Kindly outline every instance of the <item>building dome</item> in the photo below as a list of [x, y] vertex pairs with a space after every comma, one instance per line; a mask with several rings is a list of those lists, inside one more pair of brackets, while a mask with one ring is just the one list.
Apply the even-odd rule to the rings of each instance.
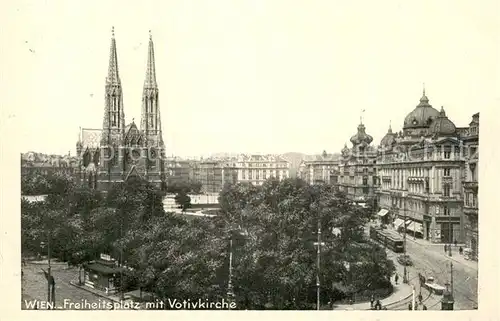
[[380, 143], [381, 146], [385, 147], [392, 146], [396, 141], [396, 134], [392, 132], [392, 129], [390, 125], [388, 131], [386, 134], [382, 139]]
[[350, 150], [347, 146], [347, 144], [345, 144], [343, 150], [342, 148], [341, 152], [343, 156], [347, 156], [349, 154]]
[[439, 112], [439, 116], [434, 120], [430, 126], [430, 132], [435, 135], [439, 136], [443, 136], [454, 135], [456, 132], [456, 127], [452, 121], [448, 119], [445, 112], [443, 107], [441, 107], [441, 111]]
[[416, 128], [429, 127], [433, 120], [439, 116], [439, 112], [429, 104], [429, 100], [425, 94], [425, 89], [423, 95], [420, 100], [420, 102], [414, 110], [407, 115], [405, 119], [403, 128]]
[[361, 123], [358, 127], [358, 132], [353, 136], [352, 136], [350, 140], [354, 147], [355, 146], [361, 145], [365, 146], [369, 145], [373, 140], [373, 137], [365, 133], [365, 126]]

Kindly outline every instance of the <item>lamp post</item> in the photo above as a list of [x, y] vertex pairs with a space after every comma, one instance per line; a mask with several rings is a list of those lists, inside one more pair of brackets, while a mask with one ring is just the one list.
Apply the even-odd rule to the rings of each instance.
[[450, 283], [446, 283], [445, 285], [446, 287], [446, 291], [443, 295], [443, 297], [441, 301], [441, 310], [454, 310], [454, 306], [453, 285], [453, 264], [454, 263], [450, 262]]
[[451, 258], [452, 254], [452, 249], [451, 251], [453, 238], [452, 229], [452, 223], [450, 207], [448, 205], [449, 226], [449, 243], [450, 243], [448, 247], [448, 254]]
[[228, 307], [231, 309], [231, 303], [233, 299], [234, 295], [232, 283], [232, 267], [233, 251], [232, 253], [233, 245], [232, 234], [231, 234], [229, 242], [229, 269], [228, 288], [227, 295], [229, 303]]
[[324, 244], [324, 242], [321, 242], [321, 227], [320, 220], [318, 220], [317, 237], [317, 242], [314, 242], [314, 245], [317, 246], [317, 273], [316, 277], [317, 295], [317, 310], [320, 310], [320, 290], [321, 286], [320, 281], [320, 264], [321, 252], [321, 248]]
[[[403, 235], [403, 241], [404, 255], [406, 258], [406, 232], [407, 234], [406, 227], [406, 219], [407, 221], [406, 213], [405, 194], [403, 191], [402, 195], [403, 201], [403, 210], [404, 220], [403, 224], [404, 228]], [[407, 284], [408, 283], [407, 268], [405, 263], [403, 266], [404, 271], [402, 272], [404, 273], [403, 278], [403, 283]]]

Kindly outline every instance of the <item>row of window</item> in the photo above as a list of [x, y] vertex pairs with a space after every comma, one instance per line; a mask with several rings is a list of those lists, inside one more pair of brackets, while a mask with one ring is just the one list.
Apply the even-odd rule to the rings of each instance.
[[[265, 170], [261, 172], [259, 171], [242, 171], [242, 179], [256, 179], [258, 180], [262, 178], [264, 180], [273, 176], [275, 177], [277, 172], [275, 171], [265, 171]], [[278, 171], [279, 178], [280, 177], [287, 177], [286, 171]]]

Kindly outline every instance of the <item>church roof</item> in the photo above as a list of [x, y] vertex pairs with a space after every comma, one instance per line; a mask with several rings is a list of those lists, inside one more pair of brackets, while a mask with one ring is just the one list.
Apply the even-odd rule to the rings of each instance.
[[93, 149], [99, 147], [102, 133], [102, 130], [98, 129], [82, 129], [81, 134], [81, 145], [84, 149], [89, 148]]
[[403, 129], [410, 128], [416, 128], [429, 127], [433, 120], [439, 116], [439, 112], [429, 104], [429, 100], [425, 94], [425, 89], [423, 95], [420, 100], [420, 102], [415, 109], [406, 116], [404, 122]]

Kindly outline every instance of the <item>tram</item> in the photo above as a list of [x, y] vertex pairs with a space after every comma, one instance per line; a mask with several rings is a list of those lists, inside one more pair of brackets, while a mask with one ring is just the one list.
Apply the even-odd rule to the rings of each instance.
[[390, 230], [386, 230], [378, 228], [371, 226], [370, 229], [370, 238], [374, 241], [380, 244], [396, 253], [404, 252], [404, 243], [402, 237], [396, 232]]

